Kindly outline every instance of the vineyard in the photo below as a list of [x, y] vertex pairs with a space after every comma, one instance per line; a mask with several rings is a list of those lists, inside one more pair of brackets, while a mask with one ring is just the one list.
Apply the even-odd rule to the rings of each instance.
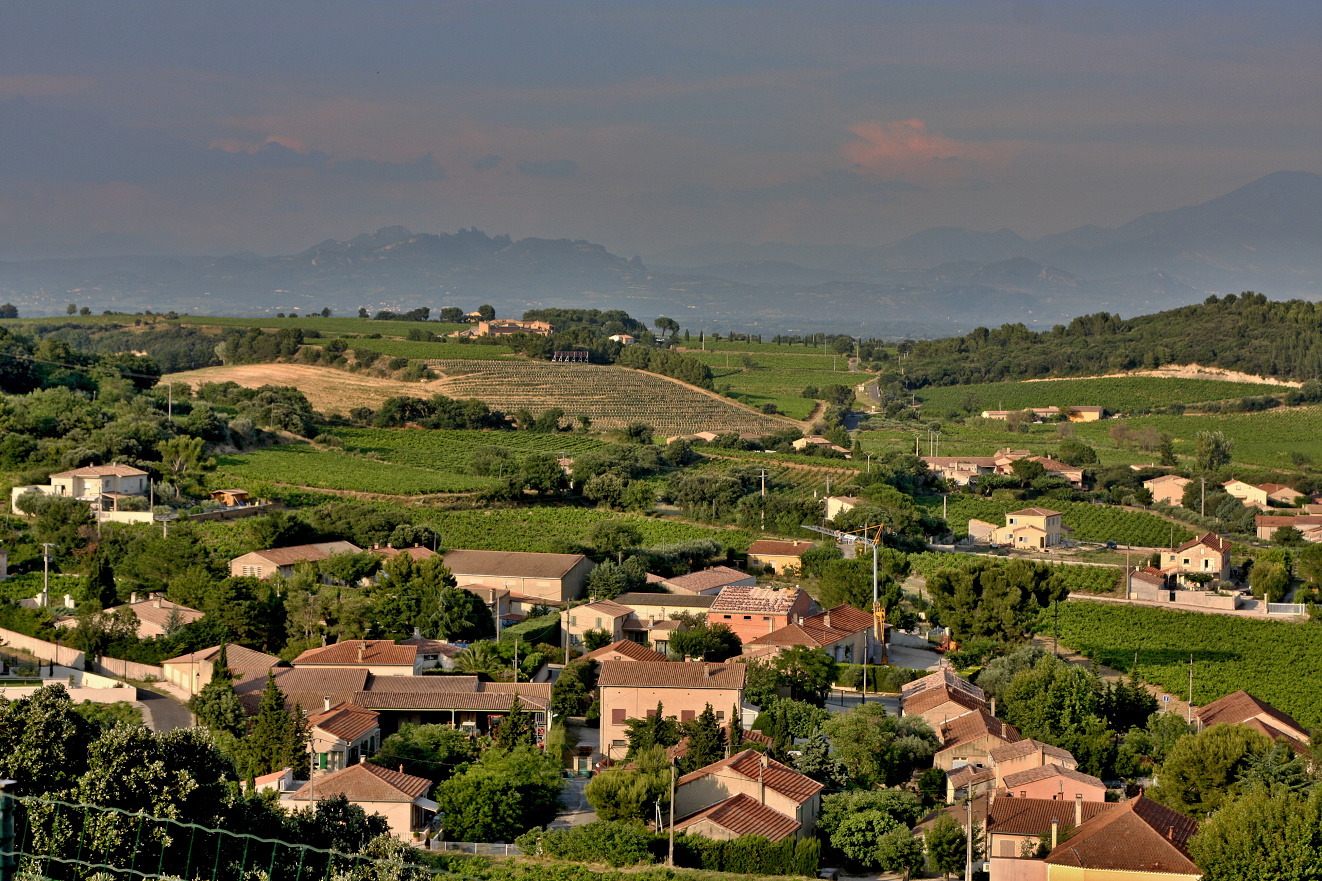
[[485, 488], [495, 483], [493, 479], [374, 460], [346, 452], [316, 450], [304, 445], [280, 445], [252, 452], [218, 457], [217, 471], [244, 480], [258, 480], [327, 489], [396, 495], [463, 492]]
[[[324, 317], [310, 314], [296, 318], [279, 318], [271, 316], [251, 317], [181, 316], [176, 321], [183, 325], [274, 329], [298, 327], [307, 330], [316, 330], [325, 335], [348, 334], [360, 335], [379, 334], [386, 336], [406, 337], [411, 330], [423, 329], [439, 336], [463, 329], [469, 325], [441, 323], [434, 321], [423, 322], [375, 320], [352, 317]], [[117, 316], [121, 321], [134, 316]]]
[[[400, 357], [417, 360], [459, 359], [476, 360], [493, 360], [518, 358], [510, 347], [500, 345], [492, 345], [451, 341], [426, 342], [403, 339], [374, 339], [356, 340], [347, 340], [350, 348], [364, 347], [391, 357]], [[312, 340], [314, 345], [322, 341]]]
[[[817, 404], [816, 400], [801, 397], [805, 386], [853, 385], [867, 378], [863, 375], [817, 369], [753, 369], [712, 367], [716, 388], [723, 391], [727, 390], [740, 400], [756, 407], [773, 402], [782, 413], [800, 419], [807, 418]], [[814, 356], [820, 364], [822, 356]]]
[[[1062, 525], [1074, 531], [1070, 537], [1078, 541], [1089, 542], [1115, 541], [1121, 544], [1142, 547], [1167, 547], [1173, 543], [1180, 544], [1194, 537], [1191, 533], [1152, 514], [1109, 506], [1078, 502], [1047, 500], [1037, 505], [1062, 512]], [[1003, 526], [1005, 513], [1035, 505], [1018, 499], [987, 499], [962, 495], [953, 495], [948, 498], [948, 522], [952, 531], [960, 534], [967, 533], [969, 519], [977, 519]], [[929, 498], [920, 502], [935, 512], [941, 511], [941, 500]]]
[[446, 375], [443, 381], [428, 384], [430, 390], [458, 398], [480, 398], [492, 407], [508, 413], [524, 408], [535, 414], [551, 408], [562, 408], [568, 417], [589, 416], [594, 430], [621, 428], [634, 421], [648, 424], [662, 437], [708, 430], [768, 433], [786, 427], [787, 421], [756, 413], [686, 385], [625, 367], [578, 364], [452, 360], [429, 362], [433, 369]]
[[628, 523], [638, 528], [643, 537], [643, 546], [651, 547], [712, 538], [736, 552], [743, 552], [757, 537], [749, 530], [709, 527], [652, 517], [612, 513], [593, 509], [560, 507], [535, 507], [523, 509], [498, 509], [432, 512], [418, 518], [417, 523], [430, 526], [439, 533], [443, 547], [455, 548], [542, 552], [577, 552], [591, 545], [590, 536], [595, 526], [606, 521]]
[[1108, 667], [1129, 671], [1137, 652], [1139, 677], [1181, 697], [1187, 695], [1192, 655], [1194, 704], [1202, 706], [1242, 688], [1293, 716], [1307, 728], [1322, 726], [1322, 691], [1311, 686], [1322, 673], [1322, 640], [1318, 639], [1316, 625], [1248, 619], [1232, 616], [1093, 602], [1070, 602], [1060, 609], [1061, 643]]
[[814, 464], [789, 463], [757, 453], [720, 450], [703, 451], [709, 458], [689, 466], [687, 472], [697, 471], [718, 474], [735, 470], [766, 470], [768, 492], [788, 490], [802, 495], [815, 493], [819, 498], [838, 491], [856, 480], [858, 471], [841, 463], [842, 467]]
[[346, 450], [367, 454], [391, 463], [462, 474], [468, 471], [473, 451], [481, 447], [498, 447], [512, 453], [516, 462], [520, 456], [535, 453], [573, 456], [602, 447], [604, 443], [591, 437], [568, 434], [546, 434], [521, 431], [479, 431], [395, 429], [335, 428], [329, 432], [342, 440]]
[[[1121, 576], [1120, 570], [1114, 567], [1061, 564], [1052, 564], [1052, 571], [1060, 578], [1071, 593], [1084, 593], [1098, 595], [1116, 594]], [[990, 560], [997, 566], [1007, 565], [1009, 561], [1002, 558], [989, 557], [981, 555], [929, 552], [909, 555], [913, 572], [927, 578], [939, 569], [946, 568], [964, 569]]]
[[[1200, 430], [1221, 431], [1234, 442], [1232, 456], [1234, 463], [1282, 468], [1296, 467], [1293, 460], [1297, 455], [1322, 462], [1322, 406], [1284, 408], [1256, 413], [1240, 413], [1198, 416], [1149, 416], [1126, 420], [1133, 429], [1151, 427], [1173, 436], [1176, 455], [1187, 457], [1194, 456], [1196, 435]], [[1079, 437], [1100, 446], [1109, 444], [1107, 423], [1093, 423], [1075, 426]]]
[[1273, 394], [1285, 394], [1290, 387], [1218, 380], [1139, 376], [1116, 377], [1052, 380], [1029, 382], [1003, 382], [923, 389], [917, 394], [927, 416], [941, 415], [953, 410], [1015, 410], [1036, 407], [1101, 406], [1113, 413], [1125, 413], [1162, 407], [1175, 403], [1194, 403]]

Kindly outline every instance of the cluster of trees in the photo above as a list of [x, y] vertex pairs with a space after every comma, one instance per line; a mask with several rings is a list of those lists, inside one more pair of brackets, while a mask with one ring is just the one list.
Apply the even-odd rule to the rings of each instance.
[[1082, 316], [1048, 331], [1032, 332], [1020, 323], [995, 329], [978, 328], [965, 336], [915, 342], [905, 363], [907, 381], [918, 386], [977, 383], [1051, 376], [1090, 375], [1128, 369], [1195, 363], [1261, 375], [1313, 379], [1322, 374], [1322, 305], [1302, 300], [1270, 301], [1262, 294], [1247, 292], [1241, 295], [1211, 296], [1203, 303], [1129, 319], [1107, 313]]

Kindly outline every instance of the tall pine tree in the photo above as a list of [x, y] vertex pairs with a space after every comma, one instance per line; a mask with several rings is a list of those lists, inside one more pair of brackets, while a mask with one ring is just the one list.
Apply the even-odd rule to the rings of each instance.
[[226, 644], [221, 644], [218, 656], [214, 659], [211, 679], [192, 700], [191, 707], [199, 722], [213, 731], [225, 731], [237, 738], [247, 731], [247, 719], [232, 684], [232, 675], [228, 665]]
[[717, 720], [711, 705], [707, 704], [702, 713], [681, 726], [683, 734], [687, 739], [687, 751], [680, 761], [680, 774], [686, 774], [720, 760], [724, 757], [726, 742], [726, 733]]
[[242, 754], [244, 775], [249, 779], [291, 767], [296, 777], [307, 777], [309, 772], [308, 744], [310, 732], [306, 717], [298, 705], [291, 711], [285, 707], [285, 696], [276, 683], [273, 673], [268, 673], [268, 679], [249, 735], [243, 745]]

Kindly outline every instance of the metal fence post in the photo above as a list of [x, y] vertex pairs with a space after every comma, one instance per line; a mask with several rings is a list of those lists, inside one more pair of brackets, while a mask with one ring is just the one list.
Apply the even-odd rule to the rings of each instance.
[[14, 881], [17, 867], [17, 856], [15, 848], [13, 797], [8, 789], [17, 782], [11, 779], [0, 779], [0, 881]]

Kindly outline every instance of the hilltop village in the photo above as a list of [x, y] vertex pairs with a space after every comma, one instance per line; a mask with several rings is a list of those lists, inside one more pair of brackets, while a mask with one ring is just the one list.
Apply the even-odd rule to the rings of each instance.
[[[1304, 676], [1322, 661], [1316, 629], [1322, 580], [1322, 387], [1306, 362], [1279, 358], [1274, 376], [1227, 375], [1233, 356], [1150, 365], [1147, 352], [1104, 377], [1090, 370], [1098, 325], [1118, 339], [1172, 319], [1088, 320], [1038, 336], [1016, 327], [927, 342], [689, 330], [665, 316], [648, 325], [621, 311], [543, 309], [504, 319], [491, 308], [264, 317], [92, 314], [72, 303], [65, 318], [0, 320], [0, 460], [6, 508], [0, 539], [0, 851], [58, 866], [63, 877], [151, 864], [156, 877], [596, 879], [708, 877], [697, 872], [818, 877], [975, 877], [999, 880], [1273, 878], [1295, 849], [1322, 851], [1322, 768], [1312, 739], [1322, 704]], [[1283, 306], [1252, 294], [1210, 300], [1184, 318], [1228, 339]], [[5, 850], [9, 825], [31, 850]]]

